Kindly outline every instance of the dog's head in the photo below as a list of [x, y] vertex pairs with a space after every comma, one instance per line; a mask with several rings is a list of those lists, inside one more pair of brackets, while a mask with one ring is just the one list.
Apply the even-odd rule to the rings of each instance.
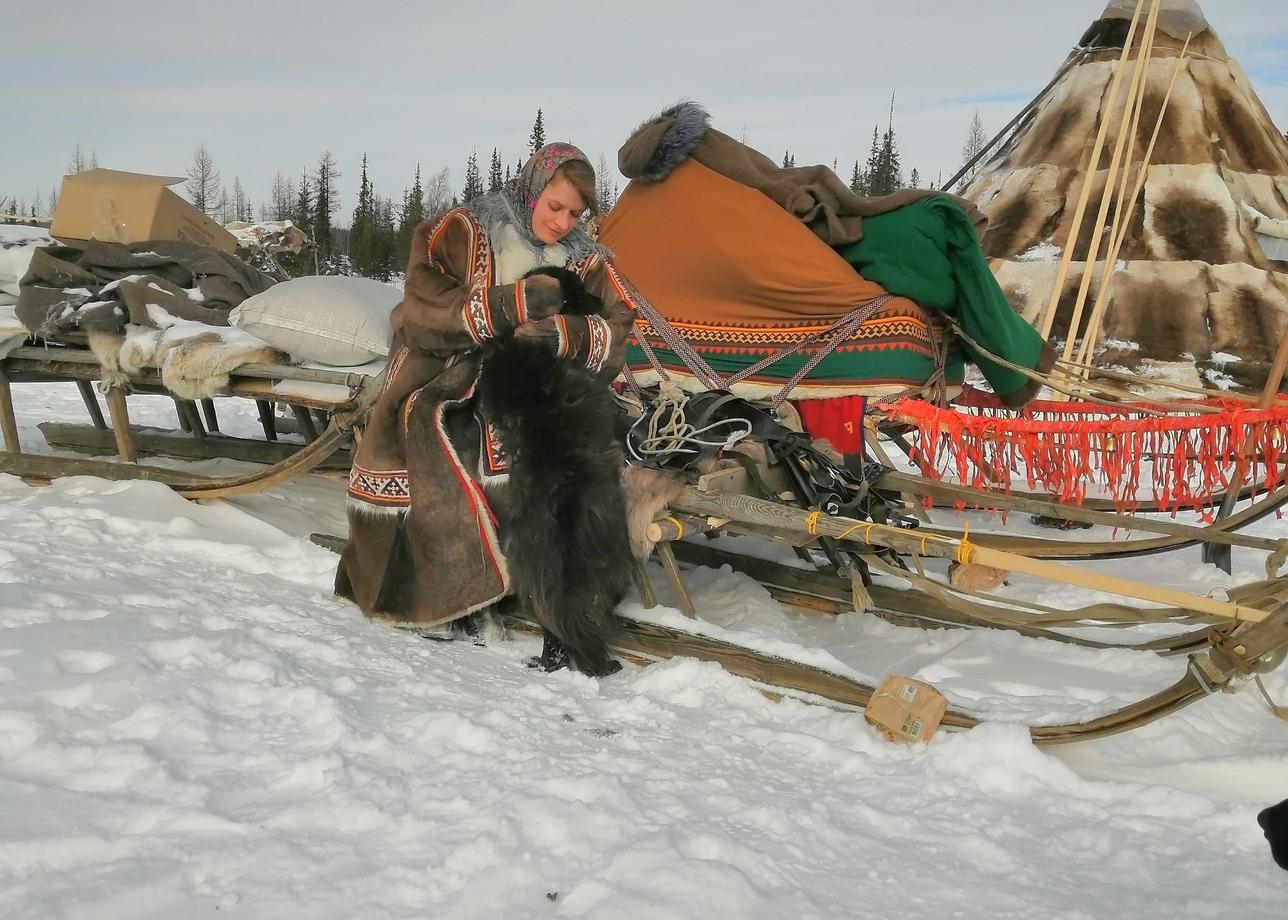
[[552, 277], [559, 281], [564, 302], [564, 307], [560, 312], [572, 315], [589, 315], [601, 313], [603, 305], [600, 299], [587, 291], [580, 276], [568, 269], [557, 267], [540, 267], [528, 272], [525, 277], [540, 275]]

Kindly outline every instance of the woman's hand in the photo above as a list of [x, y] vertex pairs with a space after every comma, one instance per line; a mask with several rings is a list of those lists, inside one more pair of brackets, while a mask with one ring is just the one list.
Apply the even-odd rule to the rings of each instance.
[[525, 298], [524, 321], [541, 320], [561, 312], [564, 306], [564, 294], [559, 278], [544, 274], [530, 274], [522, 280]]
[[601, 371], [608, 357], [612, 341], [611, 327], [603, 317], [597, 315], [583, 316], [559, 314], [521, 324], [516, 328], [514, 334], [516, 338], [549, 349], [556, 357], [576, 362], [595, 372]]

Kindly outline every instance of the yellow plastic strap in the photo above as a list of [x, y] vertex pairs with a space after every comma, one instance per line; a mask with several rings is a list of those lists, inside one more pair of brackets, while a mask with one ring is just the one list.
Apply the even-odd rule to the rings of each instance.
[[957, 561], [963, 565], [969, 565], [975, 550], [975, 545], [969, 540], [969, 523], [963, 523], [963, 533], [960, 539], [956, 555]]
[[673, 524], [677, 531], [676, 540], [683, 540], [685, 533], [685, 529], [683, 524], [680, 520], [673, 516], [669, 516], [665, 519]]
[[817, 536], [817, 524], [821, 514], [820, 511], [815, 510], [808, 515], [806, 519], [806, 525], [807, 533], [811, 536]]

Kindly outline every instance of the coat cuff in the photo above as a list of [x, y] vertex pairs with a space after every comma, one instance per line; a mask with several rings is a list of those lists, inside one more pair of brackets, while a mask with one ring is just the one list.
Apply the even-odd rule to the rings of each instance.
[[532, 278], [525, 278], [513, 284], [491, 286], [473, 285], [462, 308], [462, 319], [465, 330], [475, 344], [481, 345], [484, 341], [509, 335], [518, 326], [532, 318], [551, 315], [561, 306], [562, 300], [559, 287], [548, 283], [539, 284]]

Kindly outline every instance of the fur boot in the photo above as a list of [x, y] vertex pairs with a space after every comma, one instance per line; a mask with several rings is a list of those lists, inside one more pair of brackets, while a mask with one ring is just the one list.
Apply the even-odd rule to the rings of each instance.
[[[609, 651], [614, 609], [629, 588], [631, 561], [626, 506], [621, 480], [623, 457], [614, 435], [615, 404], [608, 386], [588, 370], [554, 356], [546, 346], [516, 338], [506, 338], [486, 343], [478, 385], [483, 413], [498, 434], [510, 467], [502, 530], [504, 549], [517, 601], [530, 608], [546, 632], [546, 644], [539, 664], [552, 670], [566, 662], [583, 673], [600, 676], [619, 670]], [[563, 269], [536, 269], [561, 280], [567, 313], [590, 314], [601, 309], [598, 300], [585, 291], [578, 276]]]

